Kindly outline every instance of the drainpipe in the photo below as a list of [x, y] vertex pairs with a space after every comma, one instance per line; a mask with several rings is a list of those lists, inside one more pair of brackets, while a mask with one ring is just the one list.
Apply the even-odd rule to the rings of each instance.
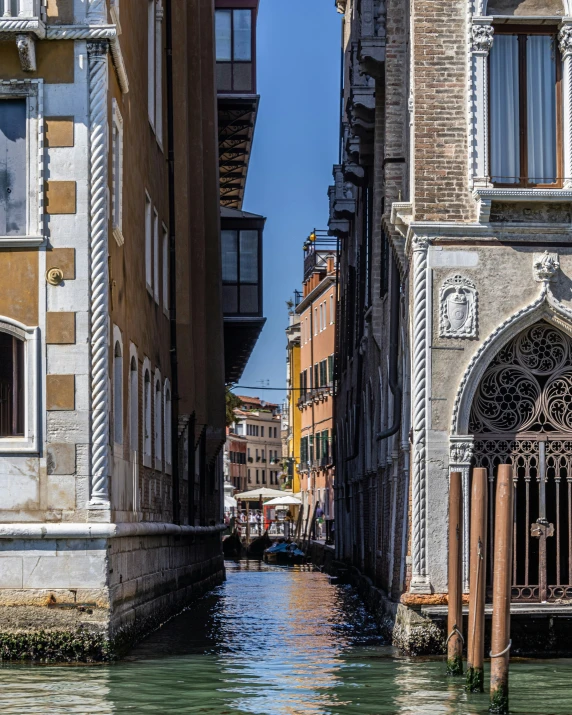
[[402, 403], [402, 390], [399, 384], [398, 373], [399, 335], [400, 309], [400, 279], [395, 258], [392, 259], [390, 317], [389, 371], [388, 380], [393, 397], [393, 424], [387, 429], [378, 433], [375, 438], [379, 441], [386, 439], [394, 435], [399, 431], [401, 423]]
[[172, 30], [172, 0], [166, 0], [165, 12], [166, 26], [166, 70], [167, 88], [168, 177], [169, 250], [169, 287], [170, 303], [169, 307], [170, 335], [170, 360], [172, 385], [171, 408], [171, 451], [173, 522], [180, 523], [179, 465], [178, 440], [178, 403], [179, 399], [178, 382], [176, 303], [176, 272], [177, 266], [175, 224], [176, 220], [175, 205], [174, 123], [173, 53]]

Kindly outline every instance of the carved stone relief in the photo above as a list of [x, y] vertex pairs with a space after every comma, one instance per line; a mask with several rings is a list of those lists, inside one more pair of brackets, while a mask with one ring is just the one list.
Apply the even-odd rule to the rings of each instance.
[[458, 274], [445, 279], [440, 291], [440, 337], [477, 338], [477, 291], [474, 282]]
[[537, 253], [533, 254], [533, 274], [536, 281], [541, 282], [548, 282], [552, 281], [560, 267], [560, 264], [558, 254], [546, 251], [543, 253]]
[[509, 203], [493, 201], [491, 209], [490, 218], [490, 222], [533, 223], [570, 223], [572, 220], [572, 209], [571, 204], [567, 203], [564, 204], [532, 202], [519, 202]]

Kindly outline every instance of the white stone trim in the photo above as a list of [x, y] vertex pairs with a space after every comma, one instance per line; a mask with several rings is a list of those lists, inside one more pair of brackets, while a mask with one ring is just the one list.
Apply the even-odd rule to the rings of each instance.
[[67, 538], [74, 539], [86, 539], [117, 538], [135, 536], [152, 536], [198, 534], [216, 534], [228, 528], [224, 523], [213, 526], [191, 526], [157, 522], [105, 523], [52, 523], [46, 522], [44, 523], [22, 523], [0, 524], [0, 539], [37, 539], [42, 540]]
[[[153, 376], [150, 359], [144, 356], [142, 374], [141, 372], [142, 386], [142, 396], [141, 411], [142, 419], [141, 423], [142, 429], [142, 443], [143, 447], [142, 454], [142, 462], [145, 467], [152, 467], [152, 412], [151, 408], [153, 397]], [[149, 391], [147, 392], [145, 376], [148, 371], [149, 377]]]
[[39, 39], [45, 38], [46, 33], [46, 27], [44, 23], [39, 17], [23, 18], [8, 18], [0, 17], [0, 35], [11, 33], [12, 34], [31, 33]]
[[470, 34], [469, 43], [469, 75], [471, 79], [469, 94], [470, 138], [469, 145], [472, 153], [469, 164], [472, 168], [471, 182], [476, 186], [490, 186], [489, 172], [488, 141], [488, 110], [489, 88], [488, 56], [493, 42], [493, 28], [490, 24], [476, 21], [469, 29]]
[[163, 471], [163, 412], [162, 408], [163, 404], [163, 396], [162, 379], [160, 370], [156, 368], [154, 373], [152, 394], [154, 410], [154, 464], [155, 469], [158, 471]]
[[463, 502], [462, 506], [463, 520], [463, 552], [462, 556], [463, 572], [463, 588], [464, 592], [469, 592], [469, 564], [470, 542], [470, 483], [469, 476], [474, 446], [474, 439], [472, 435], [462, 435], [450, 438], [450, 446], [449, 473], [456, 471], [460, 471], [462, 475], [462, 486]]
[[44, 195], [44, 130], [43, 79], [31, 79], [29, 80], [0, 80], [0, 101], [4, 98], [25, 98], [27, 118], [26, 127], [27, 190], [26, 231], [25, 235], [19, 236], [0, 236], [0, 247], [14, 247], [23, 246], [36, 247], [41, 245], [45, 242], [44, 219], [45, 200]]
[[109, 406], [108, 291], [109, 287], [108, 264], [108, 123], [108, 109], [107, 105], [108, 79], [107, 43], [102, 41], [87, 43], [89, 71], [90, 142], [89, 146], [90, 186], [89, 204], [90, 208], [90, 296], [91, 322], [90, 326], [91, 342], [91, 484], [89, 508], [109, 509], [109, 473], [110, 469], [109, 452]]
[[[172, 391], [169, 379], [166, 377], [163, 388], [163, 421], [164, 427], [163, 431], [164, 437], [164, 457], [165, 473], [172, 474], [172, 446], [171, 442], [172, 438]], [[167, 401], [167, 391], [169, 394], [169, 401]]]
[[[128, 409], [129, 417], [129, 447], [131, 456], [138, 452], [139, 442], [140, 417], [139, 412], [139, 371], [138, 352], [137, 347], [134, 343], [130, 342], [129, 347], [129, 359], [128, 372], [129, 376], [128, 393], [128, 401], [129, 405]], [[136, 392], [135, 396], [136, 400], [136, 412], [135, 416], [137, 424], [137, 435], [134, 441], [132, 430], [133, 425], [132, 414], [133, 394], [132, 377], [131, 362], [135, 359], [137, 381]], [[135, 443], [135, 449], [132, 448]]]
[[40, 417], [41, 389], [42, 381], [40, 371], [41, 360], [40, 356], [41, 340], [39, 327], [29, 327], [9, 317], [0, 316], [0, 332], [5, 332], [25, 342], [24, 353], [25, 418], [24, 423], [25, 431], [23, 436], [10, 436], [0, 437], [0, 454], [39, 453], [40, 449], [41, 428]]
[[[123, 343], [123, 337], [122, 332], [116, 324], [113, 324], [112, 339], [112, 343], [111, 347], [112, 353], [112, 383], [113, 435], [113, 440], [114, 452], [122, 456], [125, 442], [124, 420], [125, 408], [123, 397], [124, 391], [124, 361], [125, 355]], [[115, 368], [115, 346], [119, 344], [121, 355], [121, 364], [122, 368], [121, 377], [121, 442], [116, 442], [116, 422], [117, 418], [115, 401], [117, 392]]]
[[[123, 179], [124, 175], [123, 168], [124, 143], [123, 136], [123, 119], [116, 99], [112, 98], [112, 127], [111, 144], [112, 152], [111, 156], [112, 176], [112, 207], [111, 211], [112, 217], [112, 231], [117, 244], [121, 247], [124, 243], [123, 228]], [[116, 175], [115, 154], [116, 149], [115, 138], [115, 130], [117, 130], [117, 140], [119, 144], [119, 164], [118, 175]], [[118, 206], [115, 205], [116, 199], [116, 185], [119, 184], [119, 195]]]
[[562, 21], [558, 37], [560, 50], [562, 58], [562, 100], [563, 104], [562, 111], [562, 140], [563, 162], [564, 188], [568, 189], [572, 188], [572, 36], [571, 17]]
[[426, 456], [428, 377], [427, 362], [428, 330], [429, 330], [427, 310], [428, 292], [428, 273], [427, 258], [429, 243], [428, 238], [415, 236], [412, 240], [413, 262], [413, 337], [412, 376], [413, 380], [412, 405], [413, 457], [412, 528], [412, 553], [413, 569], [410, 590], [417, 593], [425, 593], [431, 591], [427, 571], [427, 522], [426, 465]]
[[554, 298], [550, 292], [548, 282], [544, 282], [539, 296], [530, 304], [522, 308], [500, 324], [492, 332], [473, 356], [465, 370], [458, 389], [454, 404], [452, 417], [451, 432], [453, 436], [468, 434], [470, 411], [475, 393], [485, 371], [494, 357], [502, 347], [520, 332], [539, 320], [544, 319], [572, 336], [572, 311]]

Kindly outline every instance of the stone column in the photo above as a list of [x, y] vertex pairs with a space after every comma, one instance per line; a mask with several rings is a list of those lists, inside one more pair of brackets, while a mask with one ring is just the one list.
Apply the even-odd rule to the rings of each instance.
[[106, 0], [89, 0], [89, 4], [87, 10], [87, 21], [89, 25], [98, 24], [105, 24], [107, 21], [107, 17]]
[[108, 223], [107, 200], [108, 178], [108, 109], [107, 104], [108, 80], [107, 41], [87, 42], [89, 65], [89, 108], [90, 118], [89, 151], [90, 187], [89, 202], [90, 242], [90, 314], [91, 370], [91, 486], [89, 508], [100, 509], [109, 509], [109, 404], [108, 386], [109, 366], [108, 323], [109, 319], [108, 300]]
[[488, 153], [488, 99], [489, 95], [488, 76], [488, 55], [493, 43], [493, 27], [489, 24], [473, 24], [471, 31], [471, 78], [472, 146], [473, 154], [472, 161], [474, 187], [486, 187], [490, 185]]
[[412, 526], [412, 563], [413, 567], [410, 591], [416, 593], [430, 593], [430, 585], [427, 572], [426, 535], [427, 527], [426, 458], [427, 410], [427, 350], [428, 330], [427, 311], [428, 291], [427, 258], [429, 242], [427, 238], [415, 236], [412, 241], [413, 259], [413, 339], [412, 372], [413, 385], [412, 406], [413, 452]]
[[472, 457], [474, 448], [472, 435], [450, 437], [450, 449], [449, 472], [457, 471], [462, 473], [463, 516], [463, 532], [462, 565], [463, 589], [467, 594], [469, 590], [469, 546], [470, 512], [470, 498], [469, 477]]
[[563, 166], [564, 188], [572, 189], [572, 18], [566, 18], [562, 23], [558, 38], [560, 51], [562, 56], [563, 65], [562, 82], [562, 96], [563, 106], [562, 110], [563, 122]]

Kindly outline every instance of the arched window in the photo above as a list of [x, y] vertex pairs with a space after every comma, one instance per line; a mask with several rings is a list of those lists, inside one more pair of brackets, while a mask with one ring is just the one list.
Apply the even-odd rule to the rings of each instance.
[[166, 471], [170, 473], [172, 462], [172, 414], [171, 393], [169, 381], [166, 379], [164, 389], [164, 429], [165, 451], [165, 461]]
[[160, 373], [156, 371], [155, 376], [154, 409], [155, 416], [154, 427], [155, 455], [155, 469], [162, 469], [162, 394]]
[[24, 361], [24, 341], [6, 332], [0, 332], [0, 437], [13, 436], [20, 436], [24, 434], [24, 428], [25, 408], [24, 404], [25, 386]]
[[152, 442], [151, 433], [151, 380], [149, 368], [146, 368], [144, 374], [143, 407], [143, 411], [144, 433], [143, 438], [144, 464], [147, 466], [151, 466], [151, 446]]
[[130, 363], [129, 400], [129, 410], [130, 448], [132, 452], [137, 452], [139, 448], [139, 431], [138, 408], [138, 366], [136, 356], [132, 354]]
[[114, 442], [119, 445], [123, 445], [123, 375], [122, 352], [121, 344], [118, 339], [114, 345], [113, 378], [114, 436]]

